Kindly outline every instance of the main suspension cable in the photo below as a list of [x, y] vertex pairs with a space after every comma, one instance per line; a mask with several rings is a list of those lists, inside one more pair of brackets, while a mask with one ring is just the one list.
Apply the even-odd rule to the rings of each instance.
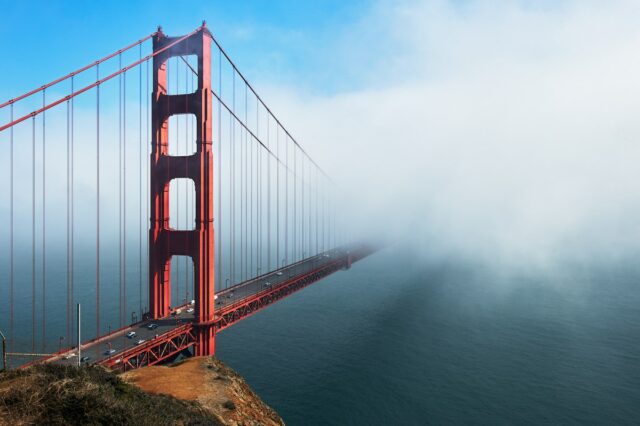
[[221, 53], [224, 55], [234, 71], [242, 79], [245, 84], [252, 92], [267, 111], [282, 128], [286, 134], [301, 151], [313, 165], [315, 165], [330, 183], [332, 181], [328, 174], [310, 157], [302, 147], [280, 122], [275, 115], [258, 94], [253, 87], [240, 71], [232, 60], [212, 34], [208, 34]]
[[0, 126], [0, 132], [28, 119], [36, 116], [46, 110], [54, 107], [89, 90], [110, 80], [139, 65], [144, 61], [154, 57], [169, 49], [185, 40], [202, 29], [198, 28], [190, 33], [177, 39], [174, 41], [148, 55], [144, 58], [134, 62], [123, 68], [120, 66], [119, 70], [118, 70], [96, 82], [95, 82], [76, 91], [72, 91], [72, 93], [46, 105], [45, 106], [18, 118], [4, 125]]
[[155, 32], [111, 54], [89, 64], [77, 70], [35, 89], [1, 104], [0, 105], [0, 109], [13, 104], [23, 99], [45, 90], [50, 87], [75, 76], [95, 66], [98, 66], [102, 63], [138, 45], [140, 45], [157, 34], [157, 32]]

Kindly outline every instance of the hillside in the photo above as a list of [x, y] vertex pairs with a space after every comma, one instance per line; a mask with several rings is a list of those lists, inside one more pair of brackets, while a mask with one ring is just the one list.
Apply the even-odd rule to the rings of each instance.
[[86, 367], [80, 368], [55, 365], [39, 365], [23, 370], [15, 370], [0, 374], [0, 424], [22, 425], [33, 424], [64, 425], [68, 424], [181, 425], [278, 425], [284, 424], [277, 414], [255, 395], [241, 377], [220, 362], [211, 358], [193, 358], [170, 367], [148, 367], [119, 376], [100, 367]]

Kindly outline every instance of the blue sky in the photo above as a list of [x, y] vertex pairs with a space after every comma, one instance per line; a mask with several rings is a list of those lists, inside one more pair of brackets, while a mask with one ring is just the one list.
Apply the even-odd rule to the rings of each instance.
[[[350, 25], [371, 8], [370, 2], [362, 0], [349, 1], [331, 0], [304, 2], [287, 0], [273, 1], [245, 1], [239, 2], [215, 0], [182, 2], [172, 1], [69, 1], [61, 2], [0, 0], [0, 47], [4, 57], [0, 93], [9, 97], [46, 82], [113, 51], [154, 31], [161, 24], [168, 35], [178, 35], [190, 31], [206, 19], [211, 30], [251, 80], [267, 80], [279, 83], [294, 79], [316, 91], [331, 91], [355, 84], [356, 76], [343, 75], [331, 65], [332, 71], [327, 71], [326, 54]], [[343, 74], [349, 74], [348, 70], [342, 70]]]
[[0, 98], [5, 99], [66, 73], [154, 31], [160, 23], [169, 35], [184, 34], [206, 19], [211, 30], [282, 121], [310, 153], [339, 182], [344, 182], [345, 199], [366, 212], [353, 221], [365, 227], [388, 222], [389, 212], [402, 215], [395, 225], [429, 236], [430, 247], [438, 240], [444, 249], [493, 258], [538, 259], [542, 265], [556, 260], [558, 253], [629, 253], [628, 246], [638, 252], [638, 220], [632, 213], [640, 208], [640, 182], [637, 165], [640, 161], [640, 125], [637, 119], [640, 95], [640, 3], [636, 0], [502, 0], [242, 1], [205, 1], [177, 7], [178, 2], [33, 2], [0, 0], [0, 48], [3, 52]]

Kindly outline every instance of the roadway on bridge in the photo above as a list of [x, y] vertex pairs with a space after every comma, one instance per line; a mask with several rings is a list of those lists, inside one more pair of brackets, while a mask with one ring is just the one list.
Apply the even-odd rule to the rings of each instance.
[[[194, 314], [189, 304], [179, 310], [173, 311], [171, 315], [165, 318], [140, 322], [111, 335], [102, 337], [93, 341], [83, 344], [81, 356], [90, 358], [85, 362], [94, 363], [113, 358], [117, 359], [124, 350], [140, 345], [158, 338], [182, 324], [194, 321]], [[220, 291], [215, 302], [215, 308], [216, 312], [242, 301], [260, 292], [279, 287], [292, 279], [303, 275], [331, 262], [338, 257], [344, 256], [344, 250], [331, 250], [239, 284]], [[48, 360], [68, 364], [77, 364], [76, 348]], [[128, 332], [135, 332], [135, 336], [127, 337]], [[111, 349], [116, 351], [111, 354], [107, 351]], [[150, 328], [151, 324], [155, 324], [154, 328]]]

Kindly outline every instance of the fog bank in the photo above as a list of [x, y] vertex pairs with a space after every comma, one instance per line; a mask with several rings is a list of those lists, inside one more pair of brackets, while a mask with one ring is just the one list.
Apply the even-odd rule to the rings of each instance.
[[332, 47], [319, 50], [335, 73], [355, 67], [361, 71], [362, 89], [321, 95], [310, 93], [301, 86], [268, 87], [266, 97], [315, 159], [334, 176], [354, 230], [366, 235], [412, 238], [434, 256], [454, 255], [501, 265], [533, 265], [549, 267], [565, 261], [614, 261], [639, 255], [640, 225], [637, 213], [640, 202], [640, 124], [637, 119], [640, 94], [640, 4], [628, 1], [600, 2], [590, 1], [530, 2], [444, 2], [412, 1], [408, 2], [380, 2]]

